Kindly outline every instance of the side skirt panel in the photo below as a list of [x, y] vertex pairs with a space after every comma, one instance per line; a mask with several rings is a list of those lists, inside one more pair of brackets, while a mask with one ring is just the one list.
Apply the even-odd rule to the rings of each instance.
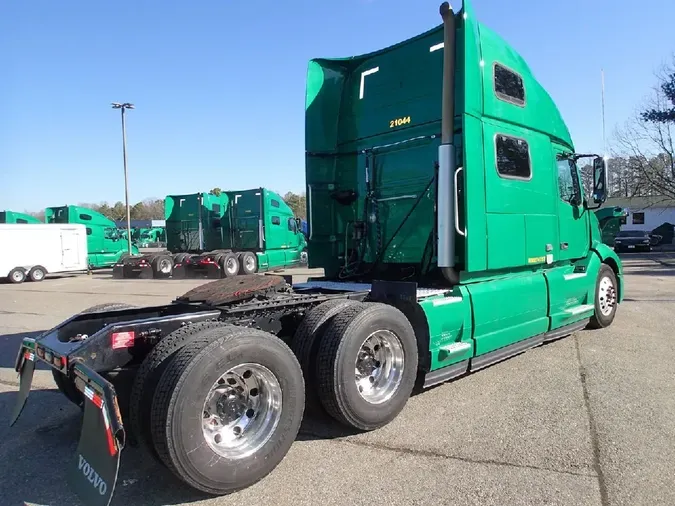
[[423, 388], [428, 388], [463, 375], [468, 372], [474, 372], [485, 368], [524, 352], [530, 349], [541, 345], [570, 335], [585, 328], [590, 320], [586, 319], [581, 321], [550, 331], [499, 349], [481, 356], [467, 360], [427, 373], [424, 380]]

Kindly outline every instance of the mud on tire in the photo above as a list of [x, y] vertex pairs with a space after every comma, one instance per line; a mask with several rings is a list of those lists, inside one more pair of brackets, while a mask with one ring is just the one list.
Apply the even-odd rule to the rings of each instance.
[[363, 430], [372, 430], [386, 425], [398, 415], [405, 405], [412, 391], [417, 376], [418, 354], [417, 342], [413, 328], [403, 313], [395, 307], [380, 303], [363, 303], [364, 307], [356, 306], [348, 307], [329, 321], [317, 353], [316, 368], [318, 392], [323, 407], [334, 419], [348, 426]]
[[[301, 369], [293, 353], [280, 339], [259, 330], [233, 327], [206, 329], [178, 352], [162, 374], [152, 404], [151, 423], [153, 443], [160, 457], [177, 476], [194, 488], [212, 494], [220, 495], [248, 487], [268, 475], [283, 459], [298, 433], [304, 409], [304, 387]], [[259, 403], [236, 405], [244, 397], [250, 401], [258, 397]], [[218, 396], [215, 402], [211, 392]], [[234, 425], [225, 425], [234, 419]], [[265, 423], [270, 419], [277, 423]]]

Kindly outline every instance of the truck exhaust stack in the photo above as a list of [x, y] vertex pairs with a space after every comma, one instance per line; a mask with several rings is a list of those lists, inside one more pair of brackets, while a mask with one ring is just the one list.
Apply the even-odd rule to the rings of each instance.
[[444, 44], [441, 131], [441, 144], [439, 148], [439, 160], [437, 192], [437, 214], [438, 266], [447, 280], [453, 285], [459, 283], [459, 277], [455, 268], [455, 241], [454, 220], [455, 200], [454, 175], [455, 167], [454, 126], [455, 70], [455, 19], [453, 9], [447, 1], [440, 5], [440, 13], [443, 20], [444, 30]]

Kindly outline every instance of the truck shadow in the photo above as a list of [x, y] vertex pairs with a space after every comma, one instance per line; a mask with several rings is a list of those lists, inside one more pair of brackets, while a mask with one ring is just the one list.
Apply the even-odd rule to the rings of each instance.
[[[16, 360], [22, 340], [26, 337], [36, 337], [47, 330], [42, 331], [22, 332], [17, 333], [5, 334], [0, 335], [0, 368], [14, 369]], [[38, 363], [37, 368], [39, 370], [49, 370], [49, 368], [46, 364]]]
[[[32, 390], [21, 417], [12, 428], [8, 425], [17, 397], [16, 390], [0, 392], [0, 474], [4, 483], [2, 504], [9, 506], [22, 506], [27, 503], [54, 506], [70, 506], [82, 504], [67, 484], [68, 467], [74, 463], [81, 425], [82, 412], [69, 402], [55, 389]], [[196, 491], [183, 483], [166, 468], [158, 462], [143, 448], [127, 445], [123, 452], [117, 484], [111, 506], [125, 506], [129, 504], [154, 506], [173, 505], [203, 501], [214, 497]], [[337, 438], [355, 434], [335, 422], [324, 413], [309, 411], [305, 416], [297, 440], [301, 441]]]

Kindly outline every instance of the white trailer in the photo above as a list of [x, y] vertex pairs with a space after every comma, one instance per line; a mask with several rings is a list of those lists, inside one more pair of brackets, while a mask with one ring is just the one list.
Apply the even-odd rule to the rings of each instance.
[[85, 225], [79, 224], [0, 224], [0, 279], [6, 278], [13, 283], [20, 283], [28, 279], [32, 281], [42, 281], [47, 274], [88, 271], [88, 265], [87, 234]]

